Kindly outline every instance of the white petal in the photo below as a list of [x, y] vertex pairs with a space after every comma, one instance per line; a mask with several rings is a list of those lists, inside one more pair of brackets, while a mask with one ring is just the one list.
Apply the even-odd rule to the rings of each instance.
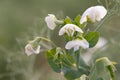
[[56, 18], [55, 15], [51, 14], [47, 14], [49, 15], [46, 17], [45, 16], [45, 21], [47, 24], [48, 28], [50, 28], [51, 30], [55, 30], [54, 29], [56, 26], [55, 22]]
[[75, 33], [73, 32], [76, 31], [80, 33], [83, 33], [82, 29], [77, 26], [73, 24], [67, 24], [65, 25], [60, 29], [59, 34], [60, 36], [64, 34], [65, 33], [69, 34], [68, 35], [68, 36], [72, 35], [71, 36]]
[[59, 36], [63, 35], [65, 32], [65, 31], [64, 27], [62, 27], [59, 32]]
[[75, 46], [74, 48], [74, 52], [75, 51], [79, 50], [79, 46]]
[[88, 14], [87, 19], [90, 19], [91, 22], [96, 22], [96, 19], [98, 16], [99, 15], [96, 9], [94, 8], [96, 7], [92, 7]]
[[76, 39], [78, 40], [73, 40], [68, 42], [65, 47], [67, 49], [75, 48], [74, 49], [74, 51], [76, 51], [80, 48], [78, 47], [81, 47], [85, 49], [89, 48], [89, 42], [88, 44], [87, 40], [84, 39], [80, 40]]
[[91, 10], [95, 7], [91, 7], [89, 8], [83, 13], [81, 17], [80, 24], [84, 24], [82, 23], [87, 22], [87, 17], [91, 12]]
[[65, 47], [66, 49], [70, 49], [74, 47], [75, 46], [74, 41], [71, 41], [67, 42], [67, 43]]
[[75, 47], [76, 46], [78, 46], [84, 48], [84, 49], [89, 48], [89, 43], [84, 39], [80, 40], [76, 39], [78, 40], [74, 40]]
[[103, 18], [105, 18], [103, 17], [107, 14], [107, 10], [102, 6], [96, 6], [95, 9], [96, 9], [98, 14], [99, 14], [97, 20], [99, 21]]
[[83, 39], [82, 41], [81, 39], [81, 45], [79, 45], [85, 49], [89, 48], [89, 42], [88, 44], [87, 40]]
[[81, 18], [80, 23], [83, 24], [85, 22], [87, 22], [88, 17], [91, 21], [92, 22], [100, 21], [103, 17], [104, 19], [104, 17], [107, 13], [107, 10], [102, 6], [94, 6], [89, 8], [83, 13], [83, 14]]
[[75, 31], [82, 33], [83, 33], [82, 29], [76, 26], [75, 27]]
[[34, 53], [37, 54], [39, 54], [40, 50], [40, 46], [38, 46], [35, 50], [34, 48]]

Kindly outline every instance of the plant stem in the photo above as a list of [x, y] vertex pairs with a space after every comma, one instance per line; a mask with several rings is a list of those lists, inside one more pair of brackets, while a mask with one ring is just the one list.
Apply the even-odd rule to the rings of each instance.
[[83, 49], [81, 49], [76, 52], [76, 57], [77, 61], [76, 59], [77, 63], [76, 61], [77, 67], [78, 69], [80, 65], [80, 58], [81, 50]]
[[99, 24], [95, 29], [94, 31], [97, 31], [101, 28], [103, 24], [111, 15], [108, 14]]
[[54, 47], [57, 47], [55, 43], [49, 39], [43, 37], [39, 37], [40, 39], [51, 43]]

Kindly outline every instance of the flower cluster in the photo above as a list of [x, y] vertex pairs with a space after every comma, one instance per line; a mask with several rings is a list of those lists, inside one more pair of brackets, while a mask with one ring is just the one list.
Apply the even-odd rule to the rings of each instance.
[[[89, 48], [89, 42], [85, 39], [83, 35], [84, 33], [84, 32], [81, 26], [75, 24], [71, 22], [72, 23], [67, 22], [67, 19], [66, 21], [58, 20], [54, 14], [47, 14], [49, 15], [45, 17], [45, 21], [49, 29], [54, 30], [58, 25], [56, 24], [62, 25], [61, 29], [60, 29], [58, 34], [59, 36], [66, 35], [67, 35], [68, 41], [66, 44], [65, 48], [68, 49], [72, 49], [73, 47], [74, 51], [80, 50], [78, 49], [81, 47], [85, 49]], [[107, 10], [102, 6], [95, 6], [88, 8], [83, 14], [81, 17], [80, 21], [79, 19], [79, 24], [81, 25], [85, 23], [91, 21], [89, 22], [94, 22], [99, 21], [107, 14]], [[28, 56], [32, 54], [33, 53], [38, 54], [40, 51], [40, 46], [39, 44], [38, 46], [39, 42], [37, 42], [37, 46], [32, 44], [35, 43], [36, 43], [37, 40], [33, 40], [32, 43], [31, 45], [31, 43], [27, 44], [25, 48], [25, 52]]]
[[[69, 49], [74, 48], [74, 52], [75, 51], [79, 50], [80, 47], [85, 48], [83, 49], [89, 48], [89, 42], [85, 39], [83, 35], [84, 33], [84, 32], [80, 26], [75, 24], [71, 22], [72, 23], [67, 22], [66, 24], [66, 21], [63, 21], [62, 25], [63, 25], [61, 29], [59, 31], [59, 36], [66, 35], [67, 33], [67, 38], [72, 37], [72, 39], [69, 39], [65, 47], [67, 49]], [[81, 25], [85, 23], [86, 22], [90, 22], [88, 21], [93, 22], [99, 21], [107, 14], [107, 10], [102, 6], [94, 6], [89, 8], [83, 13], [83, 15], [81, 17], [80, 21], [79, 19], [79, 24]], [[48, 28], [51, 28], [49, 29], [54, 30], [55, 28], [56, 26], [57, 28], [57, 22], [61, 20], [59, 20], [57, 19], [54, 14], [47, 14], [49, 15], [45, 18], [45, 22], [47, 23]]]
[[[94, 63], [95, 64], [91, 66], [86, 63], [84, 59], [84, 56], [79, 53], [81, 53], [81, 49], [85, 49], [93, 47], [96, 45], [99, 39], [99, 32], [95, 30], [99, 28], [97, 27], [93, 30], [89, 29], [88, 31], [87, 23], [93, 23], [101, 21], [105, 16], [107, 14], [107, 10], [102, 6], [94, 6], [89, 8], [83, 13], [83, 15], [82, 16], [78, 15], [75, 19], [70, 19], [72, 18], [67, 17], [64, 19], [60, 20], [53, 14], [47, 14], [49, 15], [45, 17], [45, 21], [47, 25], [50, 30], [54, 30], [55, 28], [59, 27], [58, 35], [60, 36], [64, 36], [66, 42], [64, 51], [62, 48], [58, 47], [50, 40], [46, 38], [42, 37], [38, 37], [28, 43], [25, 47], [25, 52], [28, 56], [34, 53], [35, 54], [39, 54], [41, 46], [40, 45], [41, 40], [43, 40], [49, 42], [55, 46], [55, 47], [51, 49], [46, 52], [46, 57], [50, 65], [55, 72], [63, 74], [67, 79], [68, 80], [94, 80], [114, 80], [114, 73], [116, 69], [114, 65], [116, 64], [115, 62], [111, 62], [107, 57], [100, 58], [93, 62], [92, 61], [92, 65]], [[105, 76], [104, 76], [100, 74], [104, 72], [105, 74]], [[99, 48], [100, 46], [99, 44], [99, 46], [97, 45]], [[102, 69], [99, 68], [103, 67], [102, 68]]]
[[[57, 26], [57, 24], [61, 24], [62, 26], [64, 23], [64, 27], [63, 25], [61, 29], [60, 29], [58, 34], [60, 35], [58, 36], [66, 35], [67, 33], [67, 38], [71, 38], [70, 37], [73, 39], [69, 39], [65, 47], [66, 49], [70, 49], [73, 48], [75, 52], [76, 51], [79, 50], [80, 47], [85, 48], [83, 49], [89, 48], [89, 42], [85, 39], [83, 35], [84, 33], [85, 32], [81, 29], [83, 28], [73, 23], [67, 23], [64, 21], [58, 20], [54, 14], [47, 14], [49, 15], [45, 17], [45, 21], [49, 29], [54, 30]], [[84, 14], [80, 17], [82, 18], [79, 20], [80, 25], [84, 24], [84, 23], [89, 21], [94, 22], [99, 21], [107, 14], [107, 10], [102, 6], [94, 6], [89, 8], [83, 13]], [[25, 52], [27, 55], [31, 55], [33, 53], [38, 54], [40, 51], [40, 45], [34, 46], [30, 43], [28, 44], [27, 44], [25, 48]], [[36, 43], [36, 41], [35, 41], [32, 43]]]

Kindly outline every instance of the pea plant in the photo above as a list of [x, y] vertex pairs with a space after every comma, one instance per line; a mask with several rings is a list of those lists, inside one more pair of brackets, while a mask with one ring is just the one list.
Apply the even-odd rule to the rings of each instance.
[[[114, 80], [115, 74], [116, 69], [115, 66], [116, 63], [108, 59], [110, 58], [106, 57], [101, 57], [90, 63], [91, 65], [85, 62], [84, 57], [83, 55], [82, 57], [82, 50], [85, 50], [89, 48], [93, 48], [97, 43], [99, 39], [100, 35], [99, 29], [102, 25], [100, 24], [103, 24], [104, 20], [105, 19], [109, 16], [109, 12], [108, 11], [105, 7], [101, 5], [96, 5], [98, 6], [93, 6], [87, 9], [86, 10], [82, 15], [83, 16], [79, 15], [77, 16], [73, 19], [70, 18], [70, 16], [60, 20], [53, 14], [47, 14], [49, 15], [45, 17], [45, 21], [48, 27], [52, 32], [53, 30], [54, 32], [55, 28], [59, 28], [58, 33], [59, 36], [63, 37], [64, 41], [65, 39], [65, 43], [64, 47], [60, 47], [56, 46], [54, 42], [47, 38], [43, 37], [36, 37], [34, 40], [30, 41], [29, 42], [25, 47], [25, 53], [29, 56], [33, 54], [39, 54], [40, 52], [41, 47], [40, 45], [41, 41], [45, 41], [51, 43], [53, 47], [52, 49], [46, 50], [46, 57], [48, 61], [49, 64], [54, 71], [61, 74], [62, 75], [68, 80]], [[91, 24], [98, 23], [100, 22], [94, 29], [90, 29], [88, 28], [88, 24]]]

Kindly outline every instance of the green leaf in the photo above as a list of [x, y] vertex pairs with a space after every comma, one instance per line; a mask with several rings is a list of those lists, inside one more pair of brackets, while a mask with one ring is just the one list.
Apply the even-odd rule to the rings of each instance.
[[55, 48], [53, 49], [52, 49], [48, 51], [47, 50], [46, 56], [48, 60], [48, 62], [52, 68], [55, 72], [60, 73], [61, 71], [61, 62], [59, 58], [58, 60], [58, 56], [56, 54], [56, 48]]
[[89, 32], [85, 35], [85, 39], [89, 42], [89, 46], [90, 48], [95, 46], [97, 44], [99, 37], [99, 32]]
[[[80, 54], [78, 50], [78, 52], [76, 51], [75, 53], [73, 49], [70, 50], [69, 49], [66, 55], [68, 55], [67, 58], [73, 63], [71, 64], [76, 64], [70, 67], [69, 65], [69, 67], [65, 66], [63, 66], [63, 69], [65, 78], [67, 78], [67, 80], [73, 80], [77, 78], [81, 78], [79, 77], [84, 74], [88, 75], [89, 73], [89, 67], [84, 61], [81, 56], [77, 55], [75, 55], [79, 53]], [[75, 60], [77, 56], [79, 57], [79, 61], [77, 60]], [[79, 62], [79, 63], [78, 64], [78, 62]]]
[[65, 23], [68, 24], [72, 23], [73, 22], [71, 18], [67, 17], [65, 19]]
[[50, 65], [54, 71], [58, 73], [63, 72], [66, 79], [69, 80], [73, 80], [80, 77], [80, 76], [84, 74], [87, 75], [89, 74], [88, 66], [87, 68], [86, 66], [80, 58], [80, 64], [82, 65], [79, 65], [79, 68], [77, 67], [76, 62], [73, 57], [74, 56], [76, 55], [70, 55], [75, 53], [74, 52], [70, 53], [72, 54], [68, 53], [69, 51], [65, 53], [64, 51], [62, 55], [62, 50], [57, 48], [53, 48], [55, 49], [52, 49], [48, 51], [47, 52], [46, 56]]
[[64, 67], [63, 70], [64, 68], [63, 72], [64, 70], [64, 75], [67, 80], [73, 80], [80, 77], [80, 76], [84, 74], [88, 75], [88, 72], [84, 71], [83, 69], [79, 69], [78, 71], [78, 69], [73, 67], [69, 68]]
[[77, 16], [76, 16], [75, 20], [74, 20], [77, 26], [78, 24], [79, 28], [81, 26], [80, 22], [81, 16], [79, 15]]
[[106, 57], [101, 58], [97, 59], [95, 64], [91, 71], [90, 75], [89, 76], [90, 80], [114, 80], [114, 74], [115, 68], [111, 61]]
[[79, 14], [77, 17], [76, 15], [75, 21], [74, 19], [75, 24], [81, 28], [82, 28], [86, 27], [87, 23], [80, 24], [80, 22], [81, 16]]
[[96, 63], [94, 68], [90, 74], [90, 80], [110, 80], [110, 78], [111, 78], [107, 69], [106, 68], [104, 63], [102, 62], [98, 62]]

